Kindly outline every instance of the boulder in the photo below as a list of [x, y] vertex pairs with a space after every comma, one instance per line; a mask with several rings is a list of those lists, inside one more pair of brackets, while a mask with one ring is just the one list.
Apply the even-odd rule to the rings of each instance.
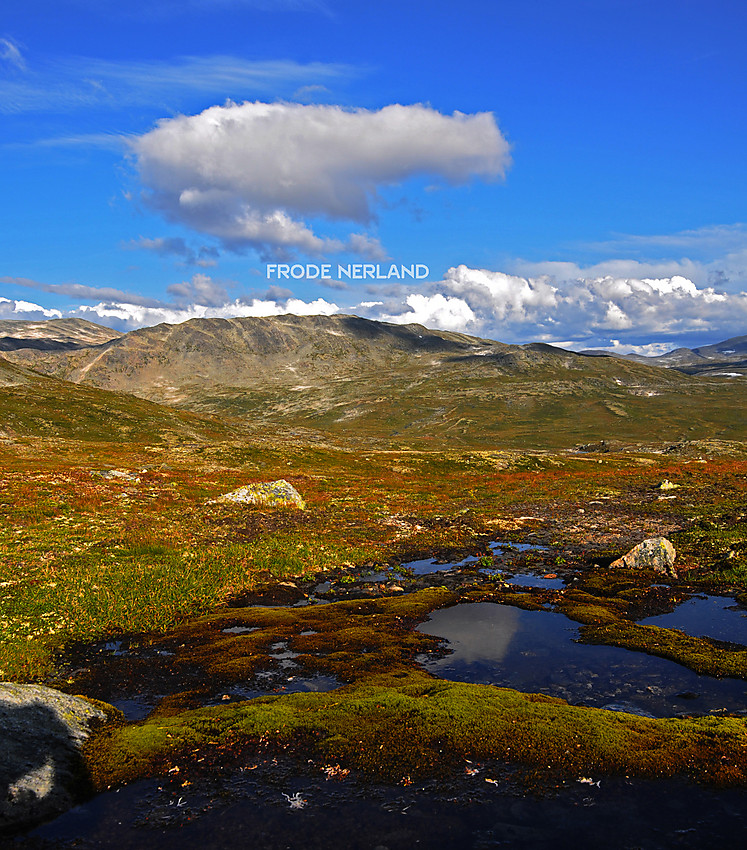
[[652, 537], [641, 542], [620, 558], [610, 564], [610, 568], [649, 569], [676, 578], [677, 574], [674, 567], [676, 551], [671, 542], [666, 537]]
[[82, 754], [82, 747], [94, 728], [117, 714], [116, 709], [42, 686], [1, 682], [0, 687], [0, 831], [5, 832], [52, 817], [76, 804], [92, 791]]
[[667, 478], [658, 485], [657, 489], [662, 490], [668, 490], [677, 489], [681, 487], [681, 485], [671, 482]]
[[246, 503], [269, 507], [294, 506], [302, 510], [305, 508], [304, 500], [298, 491], [286, 480], [282, 479], [274, 481], [247, 485], [210, 501], [210, 503]]

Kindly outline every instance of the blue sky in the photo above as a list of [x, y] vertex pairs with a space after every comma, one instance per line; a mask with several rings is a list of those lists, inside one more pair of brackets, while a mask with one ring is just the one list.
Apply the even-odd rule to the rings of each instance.
[[[741, 0], [494, 0], [490, 2], [287, 0], [4, 0], [0, 26], [0, 318], [82, 317], [122, 329], [203, 315], [255, 315], [285, 312], [349, 312], [390, 321], [410, 321], [515, 342], [543, 340], [576, 348], [603, 347], [657, 354], [682, 344], [693, 346], [744, 333], [747, 322], [747, 166], [745, 162], [747, 61], [743, 47], [747, 8]], [[267, 280], [268, 262], [311, 264], [427, 264], [426, 280]]]

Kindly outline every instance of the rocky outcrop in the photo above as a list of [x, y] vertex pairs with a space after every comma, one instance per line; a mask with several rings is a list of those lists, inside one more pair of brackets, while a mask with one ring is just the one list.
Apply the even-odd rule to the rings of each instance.
[[294, 506], [303, 510], [305, 506], [304, 500], [298, 491], [286, 480], [281, 479], [271, 482], [266, 482], [248, 485], [214, 499], [209, 503], [243, 503], [254, 504], [267, 507], [277, 507]]
[[90, 785], [82, 754], [82, 747], [94, 728], [117, 714], [115, 709], [42, 686], [10, 683], [0, 683], [0, 831], [7, 831], [49, 818], [69, 808], [90, 793]]
[[610, 568], [647, 569], [676, 578], [677, 574], [674, 567], [674, 563], [676, 556], [676, 550], [670, 541], [663, 537], [655, 537], [644, 540], [620, 558], [611, 563]]

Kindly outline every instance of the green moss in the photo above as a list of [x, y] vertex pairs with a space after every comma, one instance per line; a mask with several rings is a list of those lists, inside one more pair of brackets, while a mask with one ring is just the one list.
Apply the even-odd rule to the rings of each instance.
[[580, 623], [587, 624], [596, 624], [615, 623], [619, 621], [618, 615], [606, 607], [596, 604], [591, 604], [580, 600], [576, 602], [564, 603], [560, 609], [568, 618]]
[[617, 622], [627, 609], [627, 602], [612, 598], [602, 598], [580, 590], [573, 589], [567, 591], [559, 600], [557, 608], [568, 617], [578, 622], [587, 624], [600, 623], [612, 623]]
[[467, 590], [460, 595], [461, 601], [474, 602], [491, 602], [508, 605], [526, 610], [546, 610], [545, 600], [548, 594], [538, 594], [507, 591], [499, 588], [492, 588], [488, 585], [483, 587]]
[[661, 578], [652, 572], [635, 571], [623, 569], [615, 569], [614, 571], [606, 570], [595, 570], [583, 573], [576, 583], [576, 588], [594, 596], [605, 597], [613, 597], [647, 587], [652, 579]]
[[681, 664], [698, 673], [713, 676], [726, 676], [747, 679], [747, 648], [721, 642], [704, 637], [698, 638], [687, 635], [679, 630], [640, 625], [624, 621], [600, 625], [587, 625], [581, 629], [582, 640], [586, 643], [618, 646], [669, 659]]
[[[435, 646], [437, 639], [411, 630], [414, 623], [425, 618], [434, 609], [454, 602], [457, 598], [446, 589], [433, 588], [402, 596], [370, 600], [354, 600], [298, 608], [262, 607], [227, 609], [186, 623], [165, 637], [174, 647], [173, 664], [198, 668], [217, 683], [242, 681], [271, 665], [270, 651], [273, 644], [287, 643], [289, 649], [300, 654], [295, 660], [308, 671], [334, 676], [345, 682], [352, 682], [367, 676], [406, 668], [417, 654]], [[250, 633], [228, 634], [224, 630], [237, 626], [256, 629]]]
[[559, 770], [570, 774], [612, 772], [643, 776], [668, 776], [683, 773], [704, 781], [739, 784], [747, 781], [747, 726], [743, 719], [715, 718], [653, 720], [616, 712], [570, 706], [562, 700], [486, 686], [436, 681], [419, 672], [402, 677], [377, 677], [327, 693], [302, 693], [186, 712], [172, 717], [159, 717], [140, 724], [108, 730], [89, 744], [85, 753], [94, 781], [100, 789], [196, 762], [213, 748], [237, 748], [258, 740], [301, 746], [319, 758], [357, 768], [370, 775], [396, 781], [439, 773], [463, 759], [497, 759]]

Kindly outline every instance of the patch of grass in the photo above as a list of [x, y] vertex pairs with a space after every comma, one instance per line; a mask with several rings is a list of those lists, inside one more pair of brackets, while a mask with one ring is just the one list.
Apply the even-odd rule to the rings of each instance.
[[113, 544], [94, 551], [54, 554], [47, 561], [7, 571], [0, 585], [0, 624], [5, 638], [0, 645], [0, 675], [10, 679], [36, 679], [49, 675], [54, 651], [69, 641], [94, 639], [124, 632], [164, 632], [185, 619], [205, 612], [224, 602], [228, 596], [252, 587], [258, 575], [280, 579], [331, 569], [355, 559], [361, 554], [354, 547], [316, 540], [296, 540], [293, 536], [269, 536], [255, 544], [219, 544], [191, 549], [156, 543]]
[[706, 516], [698, 516], [687, 529], [674, 536], [675, 543], [686, 553], [696, 552], [701, 565], [723, 580], [742, 585], [747, 589], [747, 519], [743, 503], [736, 511], [727, 513], [720, 512]]

